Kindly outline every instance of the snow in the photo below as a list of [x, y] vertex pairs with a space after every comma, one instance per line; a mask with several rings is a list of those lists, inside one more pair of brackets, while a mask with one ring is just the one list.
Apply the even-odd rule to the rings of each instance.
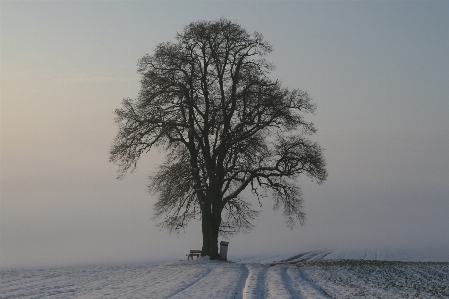
[[277, 298], [399, 298], [415, 297], [426, 298], [449, 298], [449, 255], [442, 251], [368, 250], [307, 252], [290, 255], [277, 255], [261, 257], [236, 258], [233, 262], [211, 261], [207, 258], [199, 258], [192, 261], [185, 260], [161, 264], [149, 264], [121, 266], [86, 266], [49, 269], [28, 269], [0, 271], [1, 284], [0, 297], [5, 299], [16, 298], [178, 298], [222, 298], [227, 299], [240, 298], [244, 299]]
[[323, 258], [330, 260], [353, 259], [366, 260], [393, 261], [418, 262], [418, 261], [425, 262], [449, 262], [449, 249], [418, 250], [402, 249], [373, 249], [369, 250], [344, 250], [331, 252]]

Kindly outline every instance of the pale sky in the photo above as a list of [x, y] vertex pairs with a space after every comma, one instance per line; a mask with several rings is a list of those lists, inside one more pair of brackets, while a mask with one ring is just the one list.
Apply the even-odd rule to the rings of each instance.
[[289, 231], [279, 211], [274, 213], [269, 197], [263, 203], [263, 211], [253, 232], [230, 239], [228, 257], [247, 255], [301, 252], [307, 250], [358, 248], [449, 248], [449, 2], [445, 1], [316, 1], [113, 1], [0, 1], [1, 97], [0, 268], [34, 267], [117, 262], [130, 262], [184, 259], [188, 249], [201, 249], [201, 232], [199, 223], [194, 223], [181, 235], [170, 235], [156, 227], [151, 215], [155, 198], [147, 193], [147, 176], [163, 158], [163, 153], [151, 152], [141, 160], [137, 172], [117, 181], [116, 166], [108, 162], [110, 145], [117, 131], [113, 113], [124, 97], [136, 97], [140, 87], [136, 64], [140, 57], [153, 51], [157, 43], [174, 40], [175, 34], [192, 21], [225, 18], [238, 22], [249, 31], [260, 31], [275, 50], [267, 58], [277, 66], [271, 77], [281, 80], [285, 86], [308, 91], [318, 106], [316, 113], [309, 116], [319, 130], [313, 138], [325, 148], [329, 177], [322, 186], [314, 185], [306, 178], [301, 179], [307, 216], [306, 225]]

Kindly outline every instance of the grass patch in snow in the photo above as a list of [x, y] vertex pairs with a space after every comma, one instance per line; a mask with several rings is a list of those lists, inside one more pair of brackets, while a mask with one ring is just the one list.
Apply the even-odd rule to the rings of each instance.
[[313, 283], [325, 293], [332, 298], [352, 298], [356, 297], [369, 298], [449, 298], [449, 262], [413, 262], [391, 261], [365, 260], [319, 260], [317, 261], [307, 261], [295, 263], [304, 273], [307, 280]]

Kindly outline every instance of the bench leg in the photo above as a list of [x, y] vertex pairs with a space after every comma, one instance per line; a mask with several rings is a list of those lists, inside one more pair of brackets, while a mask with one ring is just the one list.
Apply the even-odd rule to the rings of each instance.
[[187, 255], [188, 256], [188, 260], [192, 259], [193, 262], [193, 257], [196, 256], [197, 258], [198, 259], [200, 255], [201, 254], [192, 253]]

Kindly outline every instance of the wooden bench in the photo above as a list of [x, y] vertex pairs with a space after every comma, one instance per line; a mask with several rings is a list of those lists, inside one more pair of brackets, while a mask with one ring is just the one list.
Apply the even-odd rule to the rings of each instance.
[[190, 250], [190, 253], [185, 256], [188, 256], [188, 260], [191, 259], [193, 260], [193, 257], [196, 256], [198, 258], [201, 254], [202, 251], [200, 250]]

